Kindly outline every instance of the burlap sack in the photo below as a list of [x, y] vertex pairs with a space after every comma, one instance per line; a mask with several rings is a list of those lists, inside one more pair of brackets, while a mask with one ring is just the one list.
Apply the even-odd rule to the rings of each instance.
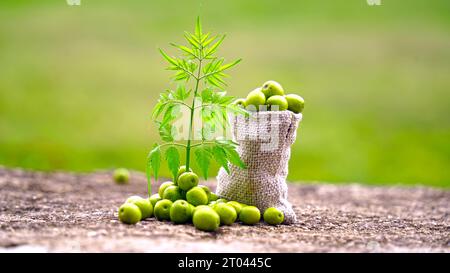
[[229, 165], [230, 175], [221, 167], [217, 177], [218, 183], [216, 192], [220, 197], [258, 207], [262, 214], [268, 207], [276, 207], [284, 212], [286, 225], [296, 222], [296, 216], [291, 205], [287, 200], [288, 194], [286, 179], [288, 172], [288, 163], [291, 151], [290, 147], [296, 139], [296, 131], [302, 118], [302, 114], [295, 114], [289, 111], [266, 111], [253, 113], [249, 117], [239, 116], [231, 116], [231, 120], [233, 140], [239, 143], [237, 151], [247, 166], [247, 169], [242, 169], [234, 165]]

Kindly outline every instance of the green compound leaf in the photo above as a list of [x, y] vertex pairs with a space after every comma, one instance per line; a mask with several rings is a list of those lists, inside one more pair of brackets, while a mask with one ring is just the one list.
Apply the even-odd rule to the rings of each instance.
[[222, 147], [224, 150], [226, 154], [228, 159], [232, 164], [237, 166], [243, 169], [245, 169], [247, 168], [246, 164], [242, 161], [234, 146], [230, 145], [222, 145]]
[[176, 60], [168, 55], [161, 49], [159, 49], [159, 50], [161, 54], [164, 58], [165, 59], [171, 64], [175, 66], [179, 65], [178, 64]]
[[196, 148], [194, 155], [195, 153], [196, 162], [200, 169], [205, 179], [205, 181], [208, 177], [208, 172], [211, 160], [212, 155], [210, 151], [207, 147], [204, 147], [203, 145]]
[[191, 92], [190, 89], [188, 92], [186, 89], [185, 85], [179, 84], [174, 94], [175, 99], [183, 101], [188, 98]]
[[200, 17], [198, 16], [197, 18], [195, 30], [195, 34], [198, 38], [200, 41], [202, 38], [202, 27]]
[[172, 173], [174, 180], [177, 175], [180, 165], [180, 160], [179, 153], [176, 147], [172, 146], [166, 150], [165, 155], [169, 170]]
[[220, 39], [209, 48], [208, 48], [206, 52], [205, 57], [209, 57], [214, 54], [217, 50], [217, 49], [223, 41], [225, 39], [226, 35], [223, 35]]
[[198, 50], [202, 48], [198, 41], [197, 42], [197, 38], [193, 35], [188, 32], [185, 32], [184, 38], [185, 36], [185, 38], [191, 46], [193, 46], [194, 49], [198, 49]]
[[180, 109], [180, 105], [176, 104], [172, 104], [167, 107], [165, 112], [163, 118], [162, 122], [160, 123], [160, 127], [164, 127], [168, 124], [176, 119], [181, 113]]
[[238, 64], [238, 63], [242, 61], [242, 59], [239, 59], [231, 63], [224, 65], [220, 67], [219, 71], [223, 71], [228, 69]]
[[151, 173], [153, 172], [155, 178], [155, 182], [158, 178], [159, 170], [160, 166], [161, 156], [160, 146], [157, 144], [155, 144], [153, 149], [150, 152], [147, 157], [146, 172], [148, 187], [148, 191], [149, 197], [152, 193], [151, 188]]
[[157, 119], [162, 112], [163, 112], [166, 105], [162, 102], [158, 102], [153, 109], [152, 112], [151, 117], [152, 115], [152, 119]]
[[228, 174], [230, 173], [229, 167], [228, 166], [228, 162], [226, 154], [224, 150], [221, 146], [217, 145], [214, 145], [213, 148], [213, 154], [215, 159], [217, 163], [225, 169]]
[[197, 58], [199, 57], [195, 54], [194, 50], [182, 45], [180, 45], [173, 43], [169, 43], [173, 46], [181, 50], [187, 54], [187, 55], [193, 57], [193, 58]]
[[159, 134], [162, 140], [168, 142], [173, 142], [176, 135], [176, 127], [171, 124], [166, 124], [165, 126], [161, 126], [160, 124], [159, 130]]

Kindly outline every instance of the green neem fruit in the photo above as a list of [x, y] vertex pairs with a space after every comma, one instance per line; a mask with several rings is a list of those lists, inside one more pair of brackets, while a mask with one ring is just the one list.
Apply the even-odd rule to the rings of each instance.
[[159, 188], [158, 192], [159, 196], [163, 198], [165, 189], [170, 186], [174, 186], [175, 184], [173, 182], [169, 181], [162, 183]]
[[157, 204], [156, 203], [162, 199], [158, 193], [156, 193], [149, 197], [149, 201], [150, 201], [153, 207]]
[[219, 199], [218, 200], [217, 198], [216, 203], [226, 203], [229, 201], [227, 199], [221, 198]]
[[283, 111], [288, 109], [288, 103], [285, 97], [284, 96], [274, 95], [267, 99], [266, 104], [269, 105], [271, 111]]
[[219, 203], [214, 206], [214, 210], [216, 211], [220, 218], [220, 223], [224, 225], [229, 225], [233, 224], [236, 220], [237, 218], [237, 214], [235, 208], [230, 205], [223, 203]]
[[211, 192], [210, 195], [209, 199], [210, 203], [211, 201], [215, 201], [218, 200], [218, 197], [215, 193]]
[[127, 184], [129, 181], [130, 174], [128, 170], [124, 168], [119, 168], [115, 170], [113, 175], [114, 179], [115, 182], [119, 184]]
[[246, 107], [246, 100], [242, 98], [238, 99], [235, 100], [235, 102], [234, 100], [232, 104], [235, 105], [243, 107]]
[[176, 200], [178, 201], [174, 202], [170, 209], [170, 220], [175, 223], [180, 224], [185, 223], [189, 221], [191, 217], [192, 211], [191, 205], [188, 202], [184, 200]]
[[254, 206], [247, 206], [243, 208], [242, 208], [239, 215], [239, 218], [244, 224], [251, 225], [258, 223], [260, 220], [260, 212], [258, 208]]
[[209, 189], [210, 188], [204, 185], [199, 185], [199, 187], [203, 189], [207, 195], [208, 199], [208, 201], [210, 201], [211, 195], [211, 190]]
[[227, 203], [227, 204], [233, 207], [236, 211], [237, 215], [239, 215], [242, 208], [243, 207], [242, 204], [236, 201], [230, 201], [228, 202]]
[[283, 88], [278, 82], [274, 81], [268, 81], [264, 83], [261, 90], [264, 94], [266, 98], [268, 98], [275, 95], [280, 95], [280, 96], [284, 95], [284, 91]]
[[[187, 166], [183, 165], [181, 166], [180, 166], [178, 171], [177, 176], [174, 182], [176, 183], [174, 184], [178, 184], [178, 177], [182, 174], [186, 172], [186, 167]], [[192, 172], [192, 170], [193, 169], [189, 168], [189, 171]]]
[[191, 204], [195, 206], [204, 205], [208, 204], [208, 199], [207, 195], [204, 190], [200, 187], [193, 187], [187, 192], [186, 197], [187, 201]]
[[166, 220], [170, 220], [170, 210], [173, 203], [173, 202], [167, 199], [161, 199], [163, 200], [158, 201], [155, 206], [154, 209], [154, 214], [157, 219], [161, 221]]
[[139, 207], [132, 203], [126, 203], [119, 207], [118, 213], [119, 219], [119, 220], [124, 223], [129, 224], [135, 224], [141, 220], [142, 215], [140, 210]]
[[187, 191], [192, 188], [198, 185], [199, 179], [197, 175], [195, 173], [191, 172], [186, 172], [182, 174], [181, 174], [178, 179], [178, 186], [183, 190]]
[[289, 95], [285, 95], [285, 97], [288, 103], [288, 110], [289, 110], [295, 113], [300, 113], [303, 111], [304, 107], [304, 100], [301, 96], [294, 94], [287, 94]]
[[196, 228], [200, 230], [207, 231], [214, 231], [218, 229], [220, 224], [220, 218], [218, 214], [212, 209], [211, 210], [208, 206], [209, 209], [196, 209], [196, 210], [193, 216], [193, 223]]
[[192, 205], [194, 208], [192, 212], [192, 216], [193, 215], [198, 211], [202, 209], [212, 209], [212, 208], [206, 205], [202, 205], [196, 206], [196, 207]]
[[[245, 103], [246, 107], [248, 107], [249, 110], [254, 110], [258, 111], [260, 105], [264, 105], [266, 101], [266, 98], [264, 94], [261, 90], [261, 88], [257, 88], [249, 93], [247, 96]], [[252, 106], [256, 108], [254, 109], [249, 109], [250, 107], [248, 106]]]
[[269, 224], [272, 225], [276, 225], [281, 224], [284, 220], [284, 213], [280, 210], [274, 207], [269, 207], [271, 208], [266, 209], [263, 215], [264, 221]]
[[126, 201], [126, 203], [132, 203], [136, 205], [140, 209], [141, 213], [141, 220], [144, 219], [151, 217], [153, 214], [153, 206], [150, 201], [139, 196], [130, 196]]
[[167, 199], [173, 202], [174, 202], [183, 198], [181, 197], [183, 196], [181, 190], [178, 186], [169, 186], [164, 190], [163, 197], [165, 199]]

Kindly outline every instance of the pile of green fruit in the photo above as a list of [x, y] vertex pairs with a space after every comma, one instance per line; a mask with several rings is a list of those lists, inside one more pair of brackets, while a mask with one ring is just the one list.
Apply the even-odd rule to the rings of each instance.
[[245, 99], [237, 99], [234, 103], [242, 106], [250, 110], [254, 110], [259, 111], [263, 110], [282, 111], [288, 110], [298, 114], [302, 112], [304, 107], [304, 100], [301, 96], [294, 94], [285, 94], [283, 87], [278, 82], [274, 81], [267, 81], [261, 87], [257, 88], [249, 93]]
[[[127, 199], [125, 203], [119, 208], [118, 215], [121, 222], [128, 224], [135, 224], [141, 220], [154, 216], [158, 221], [171, 221], [177, 224], [182, 224], [192, 222], [196, 228], [205, 231], [214, 231], [218, 229], [220, 225], [230, 225], [239, 220], [241, 222], [248, 225], [252, 225], [258, 223], [261, 217], [260, 211], [257, 207], [245, 205], [236, 201], [230, 201], [220, 198], [205, 185], [199, 185], [199, 178], [192, 170], [186, 171], [186, 166], [181, 166], [178, 172], [176, 179], [162, 183], [157, 194], [152, 195], [150, 198], [144, 198], [137, 196], [133, 196]], [[265, 222], [272, 225], [276, 225], [281, 224], [284, 220], [284, 215], [282, 211], [272, 207], [267, 209], [264, 213], [263, 217]]]

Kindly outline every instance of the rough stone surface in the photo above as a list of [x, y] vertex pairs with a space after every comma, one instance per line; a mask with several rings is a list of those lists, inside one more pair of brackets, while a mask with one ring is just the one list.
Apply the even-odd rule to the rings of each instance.
[[[372, 187], [356, 185], [298, 184], [289, 184], [289, 197], [299, 221], [296, 225], [269, 226], [263, 223], [253, 226], [245, 226], [237, 223], [231, 226], [221, 227], [217, 233], [208, 233], [197, 230], [191, 225], [177, 225], [167, 222], [159, 222], [152, 218], [132, 226], [124, 225], [117, 220], [117, 209], [128, 196], [138, 194], [146, 196], [146, 183], [143, 174], [134, 172], [129, 185], [117, 185], [111, 180], [112, 172], [99, 172], [88, 174], [30, 172], [17, 169], [0, 168], [0, 252], [104, 252], [306, 252], [450, 252], [450, 191], [421, 187]], [[216, 182], [212, 181], [205, 184], [214, 188]]]

